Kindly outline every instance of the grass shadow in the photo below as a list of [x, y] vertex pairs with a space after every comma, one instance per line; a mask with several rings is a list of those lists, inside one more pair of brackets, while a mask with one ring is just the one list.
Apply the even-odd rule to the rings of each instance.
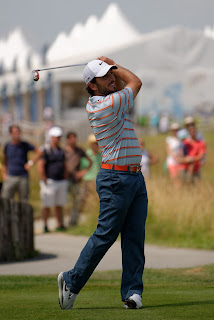
[[46, 260], [54, 259], [58, 257], [57, 256], [56, 254], [44, 253], [39, 253], [38, 251], [37, 255], [33, 256], [32, 258], [28, 258], [22, 259], [15, 261], [10, 261], [0, 262], [0, 265], [10, 265], [20, 263], [27, 263], [35, 261]]

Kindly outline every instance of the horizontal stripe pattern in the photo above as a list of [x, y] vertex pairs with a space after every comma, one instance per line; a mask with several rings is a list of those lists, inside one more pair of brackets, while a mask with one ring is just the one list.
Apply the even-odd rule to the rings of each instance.
[[141, 152], [138, 140], [128, 113], [133, 107], [133, 94], [131, 88], [126, 87], [122, 90], [109, 95], [105, 97], [99, 96], [92, 96], [90, 97], [86, 107], [86, 111], [92, 128], [102, 153], [102, 162], [120, 165], [139, 165], [141, 160]]

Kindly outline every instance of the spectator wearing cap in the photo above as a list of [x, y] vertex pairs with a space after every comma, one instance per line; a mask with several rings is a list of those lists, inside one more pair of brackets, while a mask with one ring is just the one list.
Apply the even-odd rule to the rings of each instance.
[[[192, 126], [195, 126], [196, 128], [196, 123], [195, 119], [191, 116], [188, 116], [184, 118], [184, 125], [186, 132], [187, 136], [190, 137], [188, 128]], [[204, 138], [202, 134], [202, 133], [197, 130], [196, 134], [197, 138], [197, 140], [204, 140]]]
[[[2, 166], [2, 172], [3, 186], [1, 194], [3, 198], [15, 199], [14, 198], [17, 193], [19, 201], [25, 202], [29, 200], [29, 177], [28, 172], [29, 170], [39, 158], [41, 156], [41, 152], [37, 147], [30, 143], [21, 139], [21, 128], [17, 125], [11, 125], [9, 130], [11, 141], [6, 144], [4, 148]], [[28, 160], [28, 155], [32, 151], [36, 154], [32, 160]]]
[[[71, 131], [67, 133], [66, 140], [65, 152], [66, 160], [66, 165], [68, 172], [69, 182], [70, 182], [69, 186], [69, 190], [71, 195], [72, 201], [72, 207], [70, 215], [69, 224], [73, 226], [77, 225], [79, 217], [81, 207], [82, 187], [81, 182], [84, 176], [86, 175], [92, 164], [92, 161], [85, 151], [77, 145], [77, 134]], [[88, 165], [82, 170], [80, 166], [82, 157], [88, 159]]]
[[177, 133], [180, 128], [179, 124], [175, 122], [170, 125], [170, 129], [171, 135], [166, 138], [166, 148], [167, 156], [166, 163], [167, 167], [170, 177], [176, 187], [180, 185], [180, 164], [179, 159], [183, 154], [182, 150], [183, 150], [182, 144], [180, 140], [178, 139], [177, 134]]
[[63, 222], [63, 208], [67, 201], [67, 174], [65, 158], [65, 154], [64, 150], [60, 146], [60, 138], [62, 137], [63, 133], [61, 128], [56, 126], [49, 129], [50, 142], [49, 146], [43, 149], [43, 154], [41, 158], [38, 163], [38, 169], [40, 176], [40, 192], [43, 209], [44, 228], [44, 232], [48, 232], [48, 218], [50, 215], [51, 208], [55, 207], [54, 208], [57, 224], [57, 230], [63, 231], [65, 228]]

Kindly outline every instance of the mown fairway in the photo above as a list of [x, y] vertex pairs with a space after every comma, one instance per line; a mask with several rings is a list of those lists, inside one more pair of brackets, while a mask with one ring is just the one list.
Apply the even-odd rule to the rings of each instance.
[[66, 319], [77, 319], [81, 320], [88, 319], [92, 320], [97, 319], [101, 320], [108, 319], [114, 320], [133, 319], [145, 319], [149, 320], [160, 319], [166, 320], [181, 319], [207, 320], [214, 318], [214, 265], [211, 266], [192, 268], [193, 269], [163, 270], [156, 271], [152, 270], [145, 270], [144, 279], [145, 288], [143, 298], [143, 308], [140, 310], [127, 310], [123, 308], [123, 304], [120, 300], [120, 272], [96, 272], [89, 281], [79, 295], [75, 303], [73, 310], [60, 310], [58, 303], [58, 291], [56, 277], [50, 276], [48, 277], [0, 276], [0, 315], [2, 320], [29, 319], [33, 320]]

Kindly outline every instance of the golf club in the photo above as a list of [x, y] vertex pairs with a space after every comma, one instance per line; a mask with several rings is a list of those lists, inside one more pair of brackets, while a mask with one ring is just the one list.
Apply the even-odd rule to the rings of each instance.
[[38, 69], [32, 71], [33, 79], [34, 81], [38, 81], [39, 79], [39, 72], [42, 71], [57, 69], [64, 68], [72, 67], [83, 66], [87, 65], [87, 61], [86, 63], [76, 64], [63, 66], [55, 67], [48, 68]]

